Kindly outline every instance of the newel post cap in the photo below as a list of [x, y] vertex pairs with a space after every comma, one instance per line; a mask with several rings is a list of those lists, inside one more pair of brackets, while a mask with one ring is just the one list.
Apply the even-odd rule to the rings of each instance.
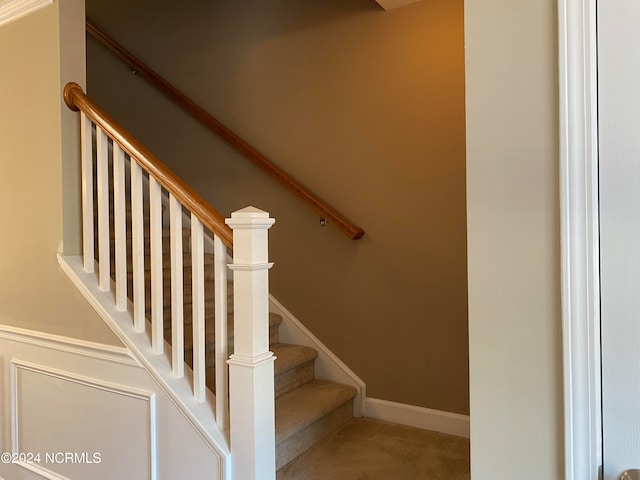
[[231, 218], [225, 219], [225, 223], [232, 229], [252, 228], [263, 228], [268, 229], [275, 223], [275, 219], [269, 217], [269, 213], [252, 206], [249, 206], [231, 213]]

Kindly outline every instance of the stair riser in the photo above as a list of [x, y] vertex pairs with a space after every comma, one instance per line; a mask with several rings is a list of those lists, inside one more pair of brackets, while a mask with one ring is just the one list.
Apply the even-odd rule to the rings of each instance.
[[314, 360], [311, 360], [285, 372], [283, 372], [275, 376], [275, 394], [276, 398], [295, 389], [304, 384], [314, 379]]
[[280, 443], [276, 445], [276, 469], [278, 470], [293, 460], [316, 443], [336, 429], [350, 420], [353, 416], [353, 402], [350, 400], [343, 404], [306, 428], [289, 437]]

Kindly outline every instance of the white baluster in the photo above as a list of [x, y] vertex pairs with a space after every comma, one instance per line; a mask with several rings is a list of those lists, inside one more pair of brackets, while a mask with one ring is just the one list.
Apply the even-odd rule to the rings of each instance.
[[152, 328], [152, 346], [153, 350], [156, 354], [160, 354], [164, 352], [163, 323], [163, 273], [162, 250], [162, 212], [161, 185], [150, 175], [149, 180], [150, 212], [150, 245], [151, 279], [151, 306]]
[[172, 368], [173, 374], [177, 377], [182, 377], [184, 374], [184, 333], [183, 310], [183, 258], [182, 237], [183, 233], [182, 224], [182, 208], [180, 202], [171, 194], [169, 194], [170, 220], [171, 267], [171, 315], [172, 337]]
[[99, 263], [99, 282], [100, 288], [104, 291], [110, 291], [110, 277], [109, 210], [109, 189], [108, 158], [108, 141], [106, 133], [97, 126], [97, 190], [98, 212], [98, 245]]
[[226, 222], [233, 230], [233, 264], [228, 266], [234, 271], [234, 354], [228, 359], [230, 387], [230, 434], [233, 471], [236, 478], [261, 480], [275, 480], [275, 441], [274, 356], [269, 350], [268, 291], [268, 269], [273, 265], [268, 262], [267, 231], [274, 222], [267, 213], [251, 207], [233, 213]]
[[92, 133], [92, 124], [90, 120], [85, 114], [81, 112], [81, 141], [82, 163], [82, 196], [83, 250], [83, 260], [84, 270], [88, 273], [93, 273], [95, 264], [94, 251], [94, 217], [93, 194], [93, 156]]
[[204, 253], [203, 230], [202, 224], [195, 214], [191, 213], [191, 245], [192, 267], [192, 318], [193, 340], [193, 381], [194, 397], [197, 402], [204, 402], [206, 398], [206, 377], [205, 354], [205, 310], [204, 273]]
[[132, 262], [133, 284], [133, 304], [134, 326], [136, 331], [141, 332], [145, 330], [145, 311], [144, 246], [143, 191], [143, 176], [142, 169], [132, 157], [131, 162], [131, 199], [132, 205], [131, 209], [132, 221]]
[[217, 235], [214, 235], [214, 277], [215, 299], [215, 370], [216, 392], [216, 420], [219, 427], [224, 430], [228, 427], [228, 369], [227, 365], [228, 355], [227, 298], [227, 283], [228, 279], [227, 260], [227, 248]]
[[114, 225], [116, 288], [116, 308], [120, 311], [126, 311], [127, 307], [127, 276], [126, 253], [126, 215], [125, 192], [125, 184], [124, 153], [120, 146], [114, 143], [113, 167], [114, 171]]

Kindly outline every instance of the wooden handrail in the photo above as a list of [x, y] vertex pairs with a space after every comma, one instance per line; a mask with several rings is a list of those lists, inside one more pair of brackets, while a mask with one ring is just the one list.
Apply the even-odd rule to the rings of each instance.
[[243, 140], [184, 94], [89, 21], [86, 21], [87, 32], [127, 64], [138, 74], [142, 76], [169, 98], [209, 129], [219, 136], [257, 166], [299, 197], [320, 214], [322, 218], [333, 224], [341, 231], [351, 239], [358, 239], [364, 235], [364, 230], [354, 224], [320, 199], [298, 182], [277, 166], [256, 149]]
[[216, 211], [198, 194], [185, 183], [147, 149], [130, 135], [84, 93], [78, 84], [71, 82], [64, 87], [64, 99], [67, 106], [74, 111], [81, 111], [120, 145], [123, 150], [145, 170], [151, 175], [184, 206], [198, 217], [201, 222], [221, 239], [225, 245], [232, 247], [233, 239], [232, 231], [225, 223], [224, 217]]

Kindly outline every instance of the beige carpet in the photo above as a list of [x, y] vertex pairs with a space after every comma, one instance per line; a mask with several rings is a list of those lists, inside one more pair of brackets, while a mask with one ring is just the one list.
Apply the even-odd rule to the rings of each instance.
[[469, 480], [469, 440], [424, 430], [362, 418], [355, 418], [341, 428], [324, 439], [314, 447], [280, 470], [277, 475], [277, 480]]

